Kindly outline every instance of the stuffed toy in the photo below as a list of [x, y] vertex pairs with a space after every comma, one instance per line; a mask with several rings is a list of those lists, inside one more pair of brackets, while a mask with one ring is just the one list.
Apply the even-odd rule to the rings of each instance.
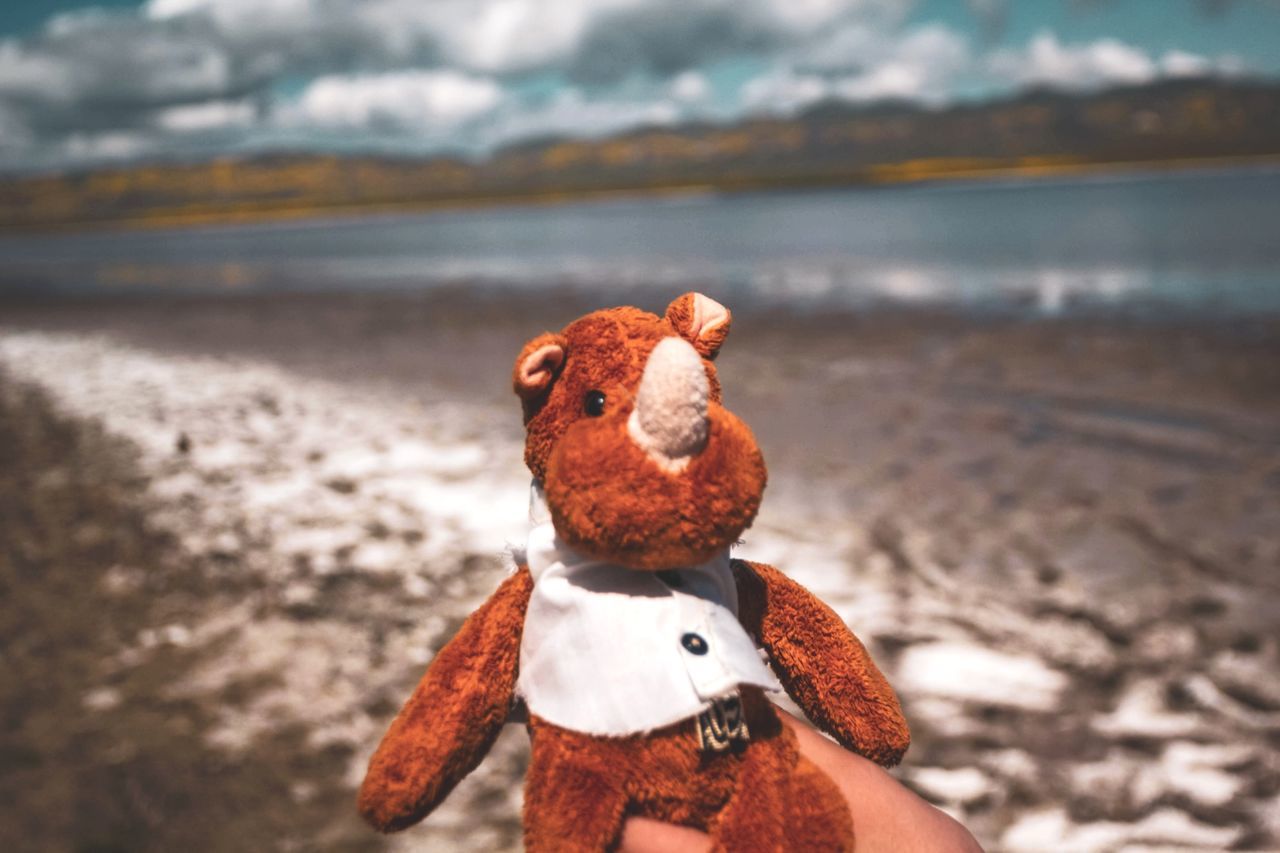
[[674, 300], [662, 318], [629, 306], [599, 311], [527, 342], [515, 363], [514, 382], [527, 430], [525, 460], [534, 478], [530, 534], [515, 570], [437, 654], [372, 758], [358, 798], [361, 815], [382, 832], [403, 829], [422, 819], [482, 760], [513, 711], [526, 716], [532, 745], [522, 816], [529, 851], [602, 851], [617, 846], [626, 817], [636, 815], [706, 831], [719, 851], [852, 849], [854, 826], [837, 785], [805, 757], [765, 693], [784, 689], [813, 722], [849, 749], [886, 767], [897, 763], [908, 746], [909, 733], [895, 695], [858, 640], [832, 610], [772, 566], [732, 559], [728, 552], [757, 514], [767, 478], [762, 455], [749, 429], [723, 406], [714, 360], [731, 327], [729, 310], [704, 295], [691, 293]]

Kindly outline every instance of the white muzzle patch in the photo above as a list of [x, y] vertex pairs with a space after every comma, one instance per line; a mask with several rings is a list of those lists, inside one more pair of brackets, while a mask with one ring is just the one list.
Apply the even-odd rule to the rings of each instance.
[[670, 337], [660, 342], [652, 352], [646, 364], [628, 426], [629, 435], [662, 469], [673, 473], [681, 471], [706, 445], [708, 430], [707, 408], [710, 388], [701, 357], [689, 343], [680, 338]]

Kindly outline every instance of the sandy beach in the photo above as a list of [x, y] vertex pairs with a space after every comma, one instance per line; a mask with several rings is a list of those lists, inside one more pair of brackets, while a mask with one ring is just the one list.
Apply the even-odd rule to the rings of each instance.
[[[360, 824], [351, 802], [369, 753], [434, 652], [509, 570], [508, 546], [524, 538], [528, 484], [518, 407], [507, 386], [511, 361], [523, 341], [595, 307], [582, 296], [444, 292], [426, 294], [10, 299], [0, 304], [0, 647], [15, 678], [0, 680], [0, 834], [25, 849], [519, 850], [520, 786], [528, 750], [523, 730], [510, 725], [486, 763], [426, 822], [387, 842]], [[1278, 849], [1280, 841], [1280, 322], [1026, 318], [888, 310], [822, 316], [741, 311], [718, 363], [728, 405], [755, 429], [771, 471], [763, 510], [737, 554], [777, 565], [828, 601], [869, 645], [903, 698], [915, 741], [897, 777], [965, 822], [990, 850]]]

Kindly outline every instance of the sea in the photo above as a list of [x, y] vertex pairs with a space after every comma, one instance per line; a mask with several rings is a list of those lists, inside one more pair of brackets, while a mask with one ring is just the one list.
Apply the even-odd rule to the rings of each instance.
[[1280, 314], [1280, 167], [1229, 171], [1139, 172], [1044, 179], [1001, 179], [884, 187], [728, 194], [709, 192], [437, 211], [330, 216], [250, 224], [171, 228], [140, 228], [0, 236], [0, 295], [156, 294], [464, 289], [495, 293], [532, 289], [567, 290], [610, 298], [650, 289], [664, 295], [692, 288], [715, 294], [740, 307], [787, 308], [803, 312], [909, 306], [1046, 315], [1081, 313], [1217, 316]]

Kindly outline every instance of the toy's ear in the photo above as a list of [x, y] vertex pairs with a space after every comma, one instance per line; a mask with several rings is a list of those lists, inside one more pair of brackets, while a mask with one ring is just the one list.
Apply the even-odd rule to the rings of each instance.
[[708, 359], [714, 359], [730, 330], [731, 315], [728, 309], [714, 300], [700, 293], [690, 292], [679, 297], [668, 306], [665, 317], [682, 337], [689, 341], [702, 356]]
[[515, 363], [513, 375], [513, 386], [516, 394], [526, 401], [535, 399], [551, 385], [565, 361], [566, 341], [560, 335], [544, 333], [526, 343]]

